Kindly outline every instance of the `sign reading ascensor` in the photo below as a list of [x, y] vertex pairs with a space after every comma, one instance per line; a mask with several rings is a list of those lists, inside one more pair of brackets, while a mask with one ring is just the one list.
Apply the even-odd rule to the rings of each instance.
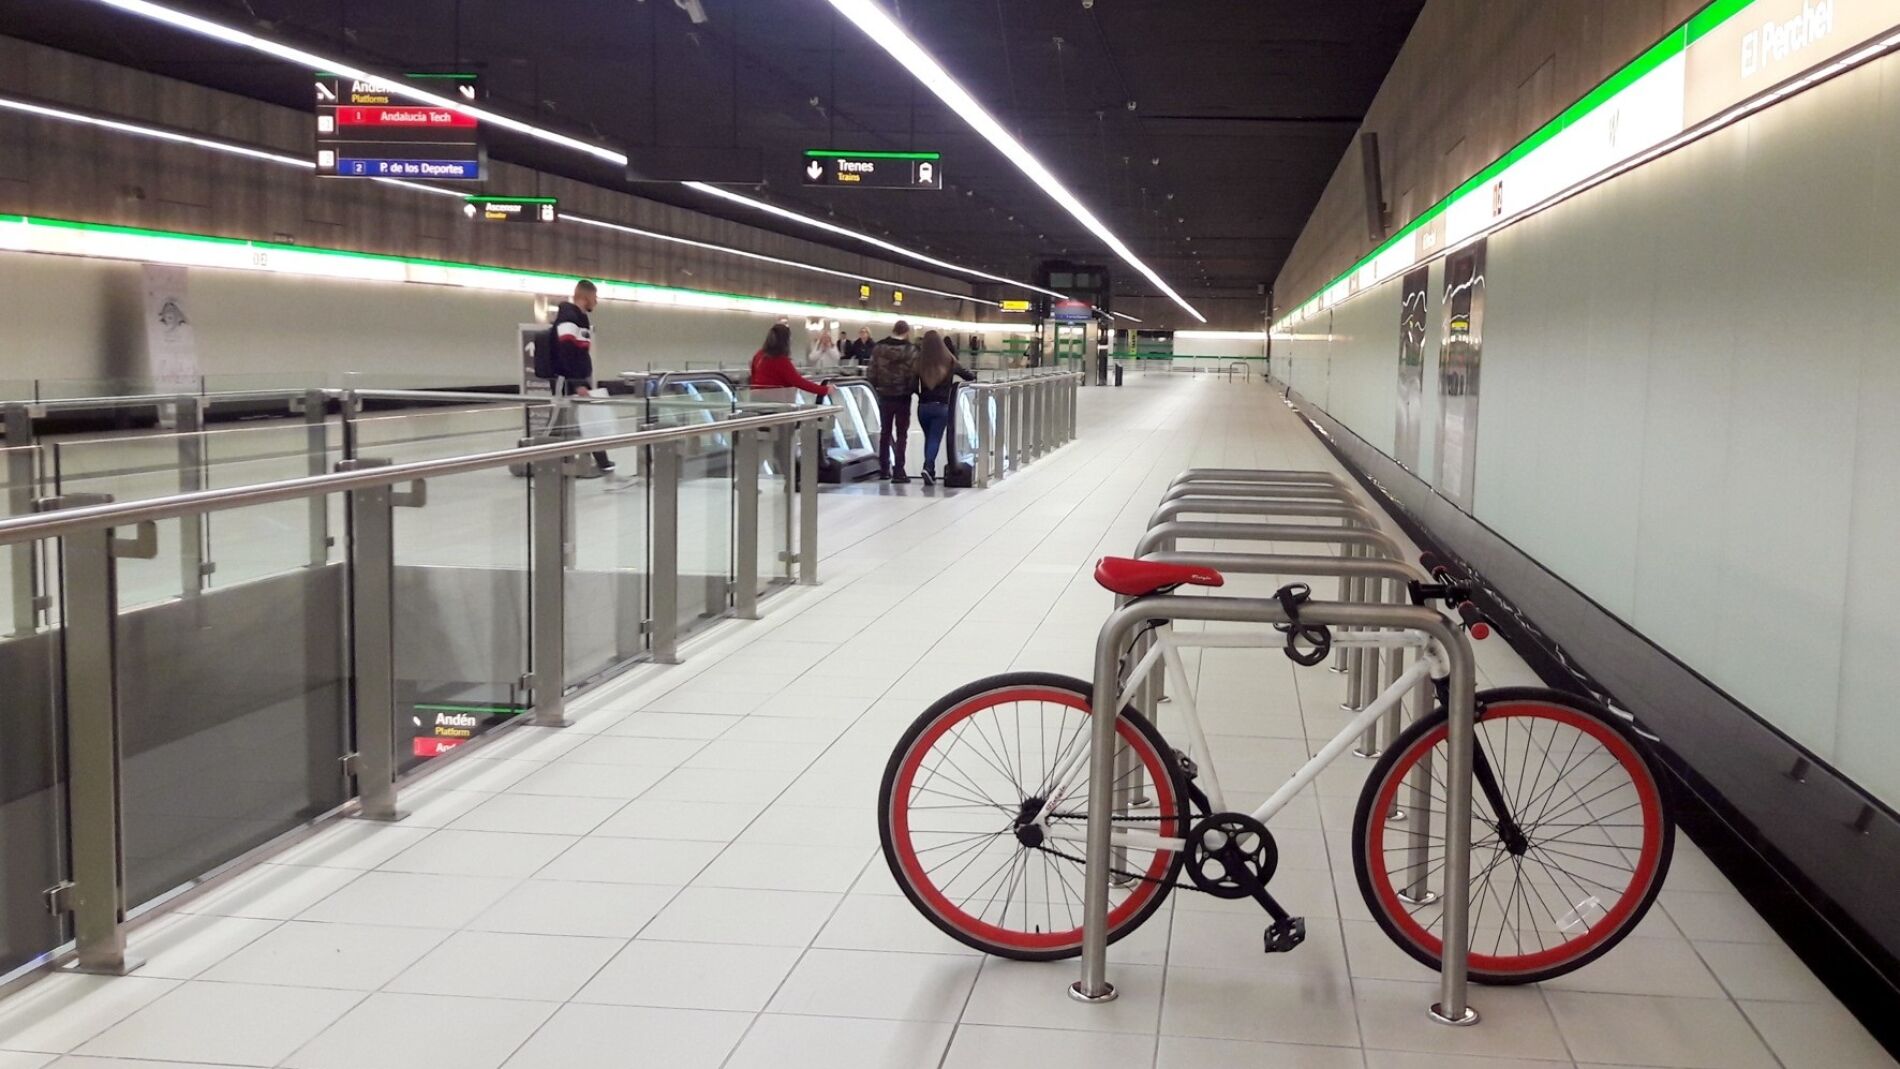
[[936, 190], [943, 189], [943, 172], [940, 154], [933, 152], [852, 152], [829, 150], [808, 150], [801, 165], [804, 184], [810, 186]]

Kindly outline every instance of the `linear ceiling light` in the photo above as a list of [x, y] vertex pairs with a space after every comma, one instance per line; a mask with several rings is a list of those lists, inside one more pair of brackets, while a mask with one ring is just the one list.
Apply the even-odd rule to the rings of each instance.
[[1067, 296], [1055, 291], [948, 262], [891, 242], [716, 186], [701, 182], [685, 182], [686, 187], [783, 218], [832, 233], [852, 238], [921, 262], [945, 269], [1059, 298]]
[[873, 0], [830, 0], [831, 5], [855, 24], [971, 126], [1108, 247], [1199, 322], [1207, 320], [1139, 258], [961, 86], [937, 61]]
[[570, 214], [563, 214], [558, 217], [564, 221], [606, 229], [638, 237], [703, 249], [831, 276], [974, 303], [994, 307], [999, 303], [972, 296], [827, 268], [716, 244], [678, 237], [631, 226]]
[[1141, 323], [1145, 321], [1122, 312], [1111, 312], [1112, 315], [1123, 320], [1136, 323]]
[[[480, 121], [626, 168], [630, 158], [622, 152], [528, 123], [448, 96], [429, 92], [401, 79], [377, 74], [335, 59], [316, 54], [146, 0], [94, 0], [115, 9], [299, 65], [311, 71], [321, 70], [382, 85], [396, 95], [472, 117]], [[699, 182], [687, 182], [687, 186], [791, 220], [867, 243], [934, 266], [1020, 288], [1061, 296], [1035, 286], [944, 261], [889, 242]]]
[[532, 138], [577, 151], [624, 168], [628, 161], [626, 155], [581, 139], [559, 133], [445, 96], [339, 61], [144, 0], [95, 0], [95, 2], [196, 34], [303, 66], [309, 71], [324, 71], [385, 86], [394, 94], [436, 107], [448, 109]]
[[[0, 109], [42, 118], [75, 123], [129, 135], [180, 144], [294, 168], [307, 172], [314, 171], [314, 161], [242, 144], [204, 137], [33, 101], [0, 96]], [[607, 229], [637, 237], [684, 245], [810, 272], [995, 307], [996, 302], [956, 293], [837, 270], [716, 244], [687, 239], [626, 225], [562, 213], [560, 220]], [[463, 200], [464, 192], [417, 182], [384, 177], [373, 181], [420, 193]]]

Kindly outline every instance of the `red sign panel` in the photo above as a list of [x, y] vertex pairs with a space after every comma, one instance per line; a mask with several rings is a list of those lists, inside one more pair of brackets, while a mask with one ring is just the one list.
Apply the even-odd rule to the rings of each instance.
[[393, 106], [389, 107], [339, 107], [336, 111], [338, 126], [350, 126], [421, 128], [475, 128], [478, 122], [472, 117], [447, 109]]

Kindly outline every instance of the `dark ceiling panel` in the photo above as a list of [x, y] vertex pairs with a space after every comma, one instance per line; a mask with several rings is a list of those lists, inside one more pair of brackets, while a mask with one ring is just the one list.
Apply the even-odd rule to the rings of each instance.
[[[710, 21], [697, 27], [668, 0], [169, 0], [188, 10], [387, 69], [474, 69], [482, 73], [492, 106], [637, 151], [649, 145], [750, 146], [765, 153], [769, 199], [977, 266], [1025, 277], [1045, 254], [1109, 260], [1106, 249], [823, 0], [701, 0]], [[1423, 0], [1100, 0], [1085, 8], [1081, 0], [884, 0], [922, 42], [1132, 248], [1188, 297], [1236, 297], [1274, 277], [1416, 17]], [[86, 0], [0, 0], [0, 31], [293, 107], [307, 105], [309, 73], [151, 25]], [[946, 192], [807, 190], [799, 183], [800, 152], [813, 147], [934, 149], [945, 153]], [[498, 138], [496, 155], [584, 179], [605, 177], [587, 161], [520, 138]], [[770, 220], [676, 187], [641, 186], [641, 194], [757, 224]], [[1116, 263], [1117, 290], [1131, 296], [1153, 291], [1135, 272]]]

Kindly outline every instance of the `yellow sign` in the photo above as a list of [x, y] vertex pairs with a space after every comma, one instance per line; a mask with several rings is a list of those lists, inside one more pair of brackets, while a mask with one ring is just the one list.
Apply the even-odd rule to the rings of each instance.
[[872, 287], [867, 284], [861, 284], [859, 288], [859, 299], [865, 301], [871, 300], [872, 292]]
[[1003, 300], [1001, 303], [1001, 310], [1008, 312], [1026, 312], [1030, 310], [1031, 306], [1031, 302], [1027, 300]]
[[902, 305], [904, 301], [904, 293], [901, 291], [893, 291], [893, 303], [898, 306]]

